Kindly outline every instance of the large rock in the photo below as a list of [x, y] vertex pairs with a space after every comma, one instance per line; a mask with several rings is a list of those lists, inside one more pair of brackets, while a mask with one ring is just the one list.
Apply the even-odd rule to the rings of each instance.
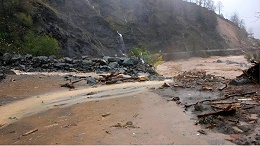
[[11, 54], [7, 53], [5, 53], [2, 58], [4, 64], [9, 64], [11, 62], [12, 56]]
[[136, 59], [130, 58], [126, 58], [123, 62], [122, 64], [125, 66], [132, 66], [136, 64]]
[[83, 60], [82, 63], [82, 65], [87, 66], [92, 66], [94, 64], [92, 60]]
[[89, 76], [88, 78], [87, 76], [87, 84], [92, 86], [93, 85], [97, 83], [97, 79], [93, 77]]
[[4, 79], [6, 78], [5, 74], [4, 74], [0, 72], [0, 82]]
[[109, 68], [110, 67], [114, 69], [118, 68], [119, 66], [118, 62], [110, 62], [109, 64]]

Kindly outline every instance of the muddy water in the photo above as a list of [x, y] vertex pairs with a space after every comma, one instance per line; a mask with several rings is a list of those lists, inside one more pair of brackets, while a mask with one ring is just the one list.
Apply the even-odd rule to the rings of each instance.
[[[168, 76], [170, 77], [175, 76], [182, 72], [196, 69], [199, 70], [204, 70], [209, 74], [215, 75], [218, 76], [222, 76], [231, 79], [235, 78], [243, 73], [242, 71], [249, 68], [252, 64], [248, 63], [244, 56], [227, 56], [223, 57], [217, 56], [211, 56], [213, 57], [205, 58], [192, 58], [184, 60], [166, 62], [162, 64], [157, 67], [157, 72], [161, 74], [161, 75]], [[231, 64], [227, 63], [230, 61], [237, 62], [233, 64]], [[222, 61], [221, 63], [217, 63], [217, 60]]]
[[32, 115], [41, 112], [43, 112], [56, 107], [64, 107], [83, 102], [97, 100], [112, 98], [116, 98], [126, 96], [139, 94], [141, 92], [148, 90], [149, 88], [162, 86], [163, 82], [155, 81], [149, 81], [151, 82], [133, 83], [117, 84], [115, 85], [103, 86], [95, 88], [80, 89], [72, 91], [61, 91], [61, 92], [42, 95], [36, 96], [20, 101], [2, 106], [0, 106], [0, 123], [4, 123], [7, 125], [15, 121], [15, 119], [19, 119], [23, 117]]

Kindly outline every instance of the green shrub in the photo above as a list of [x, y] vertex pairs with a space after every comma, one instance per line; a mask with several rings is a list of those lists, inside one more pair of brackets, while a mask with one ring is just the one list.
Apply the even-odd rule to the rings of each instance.
[[24, 13], [19, 13], [18, 15], [18, 19], [26, 26], [31, 27], [33, 25], [33, 21], [31, 17], [31, 16], [28, 15]]
[[163, 57], [162, 55], [157, 53], [158, 54], [155, 54], [151, 55], [149, 51], [143, 47], [140, 48], [134, 47], [130, 49], [129, 57], [137, 57], [138, 59], [142, 59], [147, 63], [153, 65], [155, 67], [156, 67], [163, 62]]
[[57, 40], [47, 35], [37, 35], [33, 32], [31, 31], [26, 35], [25, 35], [24, 39], [24, 43], [22, 46], [22, 53], [25, 54], [31, 54], [36, 56], [41, 55], [46, 55], [44, 56], [53, 55], [59, 55], [60, 50], [59, 45]]
[[259, 54], [255, 53], [249, 53], [245, 55], [244, 58], [249, 62], [253, 61], [252, 60], [260, 62], [259, 61]]
[[159, 65], [163, 63], [163, 56], [161, 54], [157, 53], [153, 55], [150, 57], [150, 59], [149, 63], [153, 65], [155, 68]]
[[149, 50], [148, 52], [144, 47], [139, 48], [135, 47], [132, 47], [130, 50], [129, 57], [134, 57], [132, 56], [139, 58], [140, 59], [141, 58], [145, 60], [147, 58], [149, 58], [150, 54]]

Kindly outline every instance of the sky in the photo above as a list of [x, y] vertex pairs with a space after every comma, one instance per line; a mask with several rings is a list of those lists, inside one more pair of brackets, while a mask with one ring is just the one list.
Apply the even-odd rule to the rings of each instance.
[[[253, 30], [254, 36], [254, 37], [259, 39], [259, 19], [256, 18], [257, 14], [256, 12], [259, 12], [259, 0], [220, 0], [221, 2], [222, 2], [224, 7], [223, 8], [222, 14], [223, 14], [225, 18], [229, 19], [234, 12], [237, 12], [239, 15], [240, 19], [243, 19], [245, 23], [247, 30], [250, 28]], [[218, 0], [214, 0], [214, 1], [216, 4], [219, 0]], [[259, 14], [258, 15], [259, 17]]]

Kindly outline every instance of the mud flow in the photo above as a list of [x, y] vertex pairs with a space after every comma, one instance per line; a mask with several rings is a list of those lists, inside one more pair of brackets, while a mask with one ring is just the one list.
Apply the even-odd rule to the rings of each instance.
[[[217, 145], [244, 144], [259, 145], [259, 108], [259, 102], [258, 85], [247, 80], [238, 80], [230, 76], [234, 73], [240, 75], [245, 66], [241, 66], [240, 63], [244, 63], [249, 67], [250, 65], [241, 57], [215, 57], [204, 59], [200, 63], [196, 58], [185, 61], [194, 63], [190, 68], [182, 66], [179, 70], [175, 69], [170, 72], [166, 69], [165, 65], [173, 66], [172, 69], [181, 62], [166, 62], [158, 67], [157, 69], [160, 74], [166, 76], [163, 81], [133, 81], [129, 82], [121, 81], [114, 84], [105, 84], [87, 85], [85, 80], [75, 83], [73, 89], [61, 87], [64, 83], [71, 83], [66, 78], [67, 75], [54, 73], [33, 73], [17, 72], [17, 75], [9, 75], [1, 82], [0, 91], [1, 102], [0, 111], [0, 144], [96, 144], [190, 144]], [[87, 75], [77, 74], [73, 74], [72, 82], [80, 79]], [[217, 64], [215, 70], [209, 69], [204, 69], [210, 64]], [[232, 72], [221, 73], [221, 68], [227, 70], [228, 66]], [[235, 64], [227, 64], [226, 60], [236, 62]]]

